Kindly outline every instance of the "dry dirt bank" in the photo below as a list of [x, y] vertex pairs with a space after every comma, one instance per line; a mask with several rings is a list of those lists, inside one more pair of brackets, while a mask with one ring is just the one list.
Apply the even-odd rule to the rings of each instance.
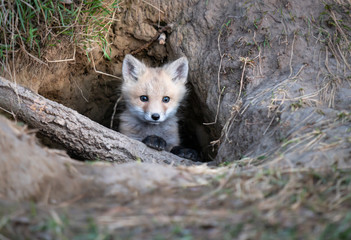
[[[47, 63], [42, 66], [22, 51], [15, 56], [16, 82], [65, 105], [104, 125], [109, 126], [120, 83], [121, 63], [125, 54], [135, 52], [137, 57], [152, 65], [159, 65], [183, 55], [188, 57], [190, 65], [188, 107], [182, 110], [185, 143], [193, 142], [207, 160], [214, 160], [219, 167], [206, 166], [178, 167], [134, 163], [123, 165], [107, 163], [85, 163], [72, 160], [66, 153], [41, 146], [31, 130], [0, 117], [0, 200], [0, 237], [26, 239], [236, 239], [347, 239], [351, 237], [350, 211], [351, 108], [350, 5], [349, 1], [273, 1], [224, 1], [123, 1], [109, 33], [112, 60], [107, 60], [99, 48], [91, 49], [89, 62], [84, 52], [62, 40], [63, 44], [44, 48], [42, 58]], [[160, 29], [168, 36], [165, 45], [150, 41], [160, 34]], [[10, 79], [15, 74], [3, 74]], [[61, 59], [73, 59], [68, 61], [57, 62]]]

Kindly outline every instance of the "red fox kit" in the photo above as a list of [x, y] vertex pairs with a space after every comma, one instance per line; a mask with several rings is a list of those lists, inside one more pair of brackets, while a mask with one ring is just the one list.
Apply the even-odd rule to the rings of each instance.
[[183, 149], [178, 147], [180, 143], [178, 128], [178, 119], [176, 115], [179, 106], [186, 94], [187, 90], [185, 85], [187, 81], [188, 69], [188, 63], [187, 58], [183, 57], [171, 63], [159, 68], [151, 68], [130, 55], [127, 54], [123, 62], [122, 72], [124, 81], [122, 87], [122, 94], [126, 104], [126, 109], [120, 116], [120, 124], [119, 128], [120, 132], [134, 139], [144, 142], [148, 146], [160, 150], [165, 150], [170, 151], [182, 157], [193, 159], [197, 157], [197, 153], [191, 149]]

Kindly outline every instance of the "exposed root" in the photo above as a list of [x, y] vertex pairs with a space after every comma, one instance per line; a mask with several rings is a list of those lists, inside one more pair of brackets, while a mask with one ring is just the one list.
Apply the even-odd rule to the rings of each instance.
[[82, 90], [75, 80], [73, 80], [73, 81], [79, 90], [83, 99], [88, 103], [89, 101], [88, 100], [84, 95], [83, 91]]
[[222, 94], [225, 89], [226, 88], [221, 89], [220, 77], [221, 73], [222, 63], [223, 59], [226, 54], [224, 52], [222, 55], [221, 51], [220, 44], [221, 33], [219, 33], [217, 40], [217, 47], [219, 54], [220, 58], [220, 62], [218, 68], [217, 75], [217, 79], [218, 99], [217, 105], [215, 118], [213, 122], [205, 123], [202, 124], [205, 125], [213, 125], [217, 123], [218, 116], [220, 108]]
[[168, 25], [163, 27], [158, 30], [158, 34], [157, 32], [152, 39], [137, 49], [131, 52], [131, 53], [129, 54], [134, 55], [150, 47], [154, 42], [158, 40], [161, 34], [167, 31], [171, 31], [172, 29], [172, 25], [170, 24]]
[[72, 58], [69, 58], [57, 60], [49, 60], [46, 58], [45, 58], [48, 63], [58, 63], [65, 62], [76, 61], [76, 46], [74, 46], [74, 50]]
[[118, 79], [122, 79], [121, 78], [114, 75], [110, 74], [100, 71], [97, 70], [95, 64], [94, 58], [92, 54], [93, 53], [90, 53], [92, 61], [94, 71], [97, 73], [111, 77]]
[[258, 44], [256, 40], [256, 31], [255, 31], [253, 36], [253, 40], [258, 49], [258, 51], [259, 51], [257, 56], [254, 58], [258, 58], [258, 63], [259, 75], [256, 77], [263, 77], [262, 68], [262, 62], [261, 53], [261, 49]]
[[[241, 95], [244, 83], [244, 78], [246, 67], [247, 63], [248, 64], [252, 65], [252, 60], [251, 60], [247, 57], [245, 58], [241, 57], [240, 59], [243, 63], [243, 68], [241, 76], [240, 83], [239, 92], [236, 100], [231, 110], [231, 115], [224, 125], [221, 131], [221, 136], [216, 140], [211, 142], [212, 147], [213, 146], [218, 144], [219, 146], [221, 140], [224, 135], [229, 142], [227, 135], [230, 130], [232, 125], [234, 122], [237, 115], [240, 111], [240, 109], [242, 105]], [[212, 124], [216, 123], [217, 118], [217, 114], [215, 120], [216, 121]], [[217, 111], [219, 108], [219, 106], [217, 106]], [[217, 102], [220, 103], [220, 100]], [[217, 113], [218, 115], [218, 110]]]
[[122, 98], [122, 94], [116, 101], [113, 108], [113, 111], [110, 122], [110, 128], [113, 129], [113, 123], [114, 121], [117, 108], [118, 105]]
[[166, 12], [162, 11], [159, 7], [157, 7], [154, 5], [144, 0], [141, 1], [143, 2], [150, 6], [154, 8], [159, 12], [163, 14]]
[[292, 76], [293, 72], [292, 63], [294, 52], [294, 46], [296, 35], [295, 31], [294, 34], [291, 48], [291, 52], [289, 64], [290, 72], [288, 79], [289, 78]]
[[9, 111], [4, 108], [0, 107], [0, 110], [5, 112], [11, 115], [13, 119], [17, 122], [17, 118], [14, 112], [13, 111]]

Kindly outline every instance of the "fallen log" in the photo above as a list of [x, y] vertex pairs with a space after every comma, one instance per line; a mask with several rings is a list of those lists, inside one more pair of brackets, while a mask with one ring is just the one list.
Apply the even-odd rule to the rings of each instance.
[[68, 152], [87, 160], [102, 160], [123, 163], [135, 161], [139, 161], [153, 163], [164, 163], [178, 165], [191, 165], [196, 164], [189, 160], [181, 158], [168, 152], [162, 151], [157, 151], [148, 147], [142, 143], [103, 126], [78, 113], [78, 112], [48, 99], [12, 82], [0, 77], [0, 107], [12, 113], [19, 118], [32, 127], [39, 130], [43, 134], [64, 146]]

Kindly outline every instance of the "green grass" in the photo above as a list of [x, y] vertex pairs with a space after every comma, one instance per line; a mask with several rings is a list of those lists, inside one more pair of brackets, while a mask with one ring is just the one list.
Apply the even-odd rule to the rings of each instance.
[[101, 49], [106, 59], [110, 59], [110, 50], [108, 40], [108, 33], [113, 21], [114, 16], [119, 7], [119, 0], [112, 0], [108, 1], [98, 0], [85, 0], [68, 4], [64, 4], [60, 1], [50, 0], [38, 1], [40, 0], [16, 0], [12, 1], [6, 1], [0, 8], [0, 27], [5, 30], [0, 33], [0, 63], [3, 71], [9, 58], [15, 52], [22, 50], [40, 59], [41, 58], [42, 50], [45, 46], [56, 46], [64, 36], [70, 41], [74, 43], [88, 54], [92, 47], [99, 46]]
[[319, 239], [322, 240], [344, 240], [351, 239], [351, 213], [348, 213], [344, 218], [337, 222], [328, 224], [325, 228]]

